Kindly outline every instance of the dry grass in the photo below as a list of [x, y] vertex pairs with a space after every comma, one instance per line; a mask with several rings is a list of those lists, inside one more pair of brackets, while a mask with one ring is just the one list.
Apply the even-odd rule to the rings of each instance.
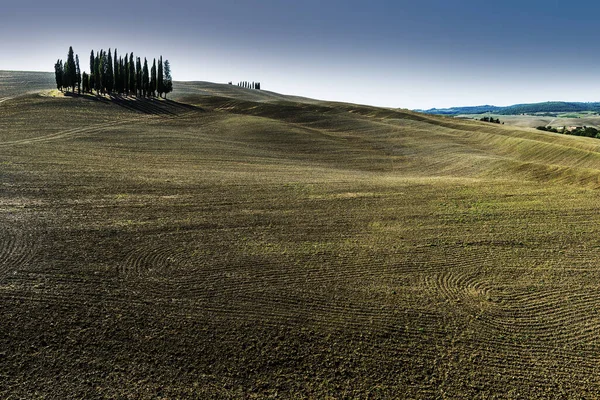
[[215, 84], [180, 85], [177, 100], [197, 106], [193, 109], [173, 103], [111, 103], [84, 98], [19, 96], [0, 104], [0, 387], [1, 398], [262, 398], [266, 397], [513, 398], [592, 398], [599, 392], [600, 296], [598, 187], [600, 167], [600, 141], [371, 107], [290, 99]]

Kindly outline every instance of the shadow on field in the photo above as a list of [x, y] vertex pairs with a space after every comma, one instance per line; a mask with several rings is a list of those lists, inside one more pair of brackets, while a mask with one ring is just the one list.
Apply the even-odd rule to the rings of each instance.
[[80, 97], [108, 104], [114, 104], [135, 112], [151, 115], [161, 115], [174, 116], [193, 111], [204, 111], [202, 108], [187, 104], [167, 99], [147, 98], [141, 98], [125, 96], [112, 96], [108, 97], [85, 94], [81, 95], [69, 93], [65, 93], [65, 96], [72, 97]]

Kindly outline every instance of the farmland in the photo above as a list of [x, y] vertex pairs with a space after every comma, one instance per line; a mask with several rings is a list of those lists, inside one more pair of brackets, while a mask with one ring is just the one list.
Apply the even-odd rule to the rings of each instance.
[[591, 127], [600, 128], [600, 115], [591, 112], [571, 113], [556, 113], [551, 115], [545, 114], [510, 115], [492, 114], [465, 114], [457, 115], [455, 118], [479, 120], [483, 117], [491, 117], [499, 120], [507, 125], [526, 128], [526, 127], [533, 128], [540, 126], [565, 127], [586, 126]]
[[[177, 83], [171, 100], [112, 100], [58, 95], [41, 75], [2, 71], [0, 121], [0, 398], [327, 398], [594, 398], [600, 390], [600, 216], [597, 197], [600, 184], [600, 140], [368, 106], [312, 100], [203, 82]], [[34, 90], [19, 90], [4, 81], [30, 82]]]

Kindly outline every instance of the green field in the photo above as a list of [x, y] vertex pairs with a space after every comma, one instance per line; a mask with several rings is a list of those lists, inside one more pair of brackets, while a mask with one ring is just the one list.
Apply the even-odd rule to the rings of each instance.
[[[595, 398], [600, 392], [600, 216], [597, 205], [600, 182], [600, 141], [508, 126], [349, 104], [318, 101], [201, 82], [177, 83], [171, 100], [120, 100], [51, 96], [47, 76], [1, 72], [0, 155], [0, 399], [174, 398]], [[45, 94], [19, 94], [7, 79], [43, 86]]]

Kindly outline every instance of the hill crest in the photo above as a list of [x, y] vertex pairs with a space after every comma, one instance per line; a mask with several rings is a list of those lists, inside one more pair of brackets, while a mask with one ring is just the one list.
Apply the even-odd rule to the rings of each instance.
[[517, 104], [509, 106], [495, 106], [491, 105], [471, 106], [467, 106], [444, 108], [434, 108], [426, 110], [413, 110], [415, 111], [430, 114], [445, 115], [452, 116], [466, 114], [479, 114], [490, 113], [502, 115], [513, 115], [526, 114], [549, 113], [574, 112], [600, 112], [600, 102], [576, 102], [554, 101]]

